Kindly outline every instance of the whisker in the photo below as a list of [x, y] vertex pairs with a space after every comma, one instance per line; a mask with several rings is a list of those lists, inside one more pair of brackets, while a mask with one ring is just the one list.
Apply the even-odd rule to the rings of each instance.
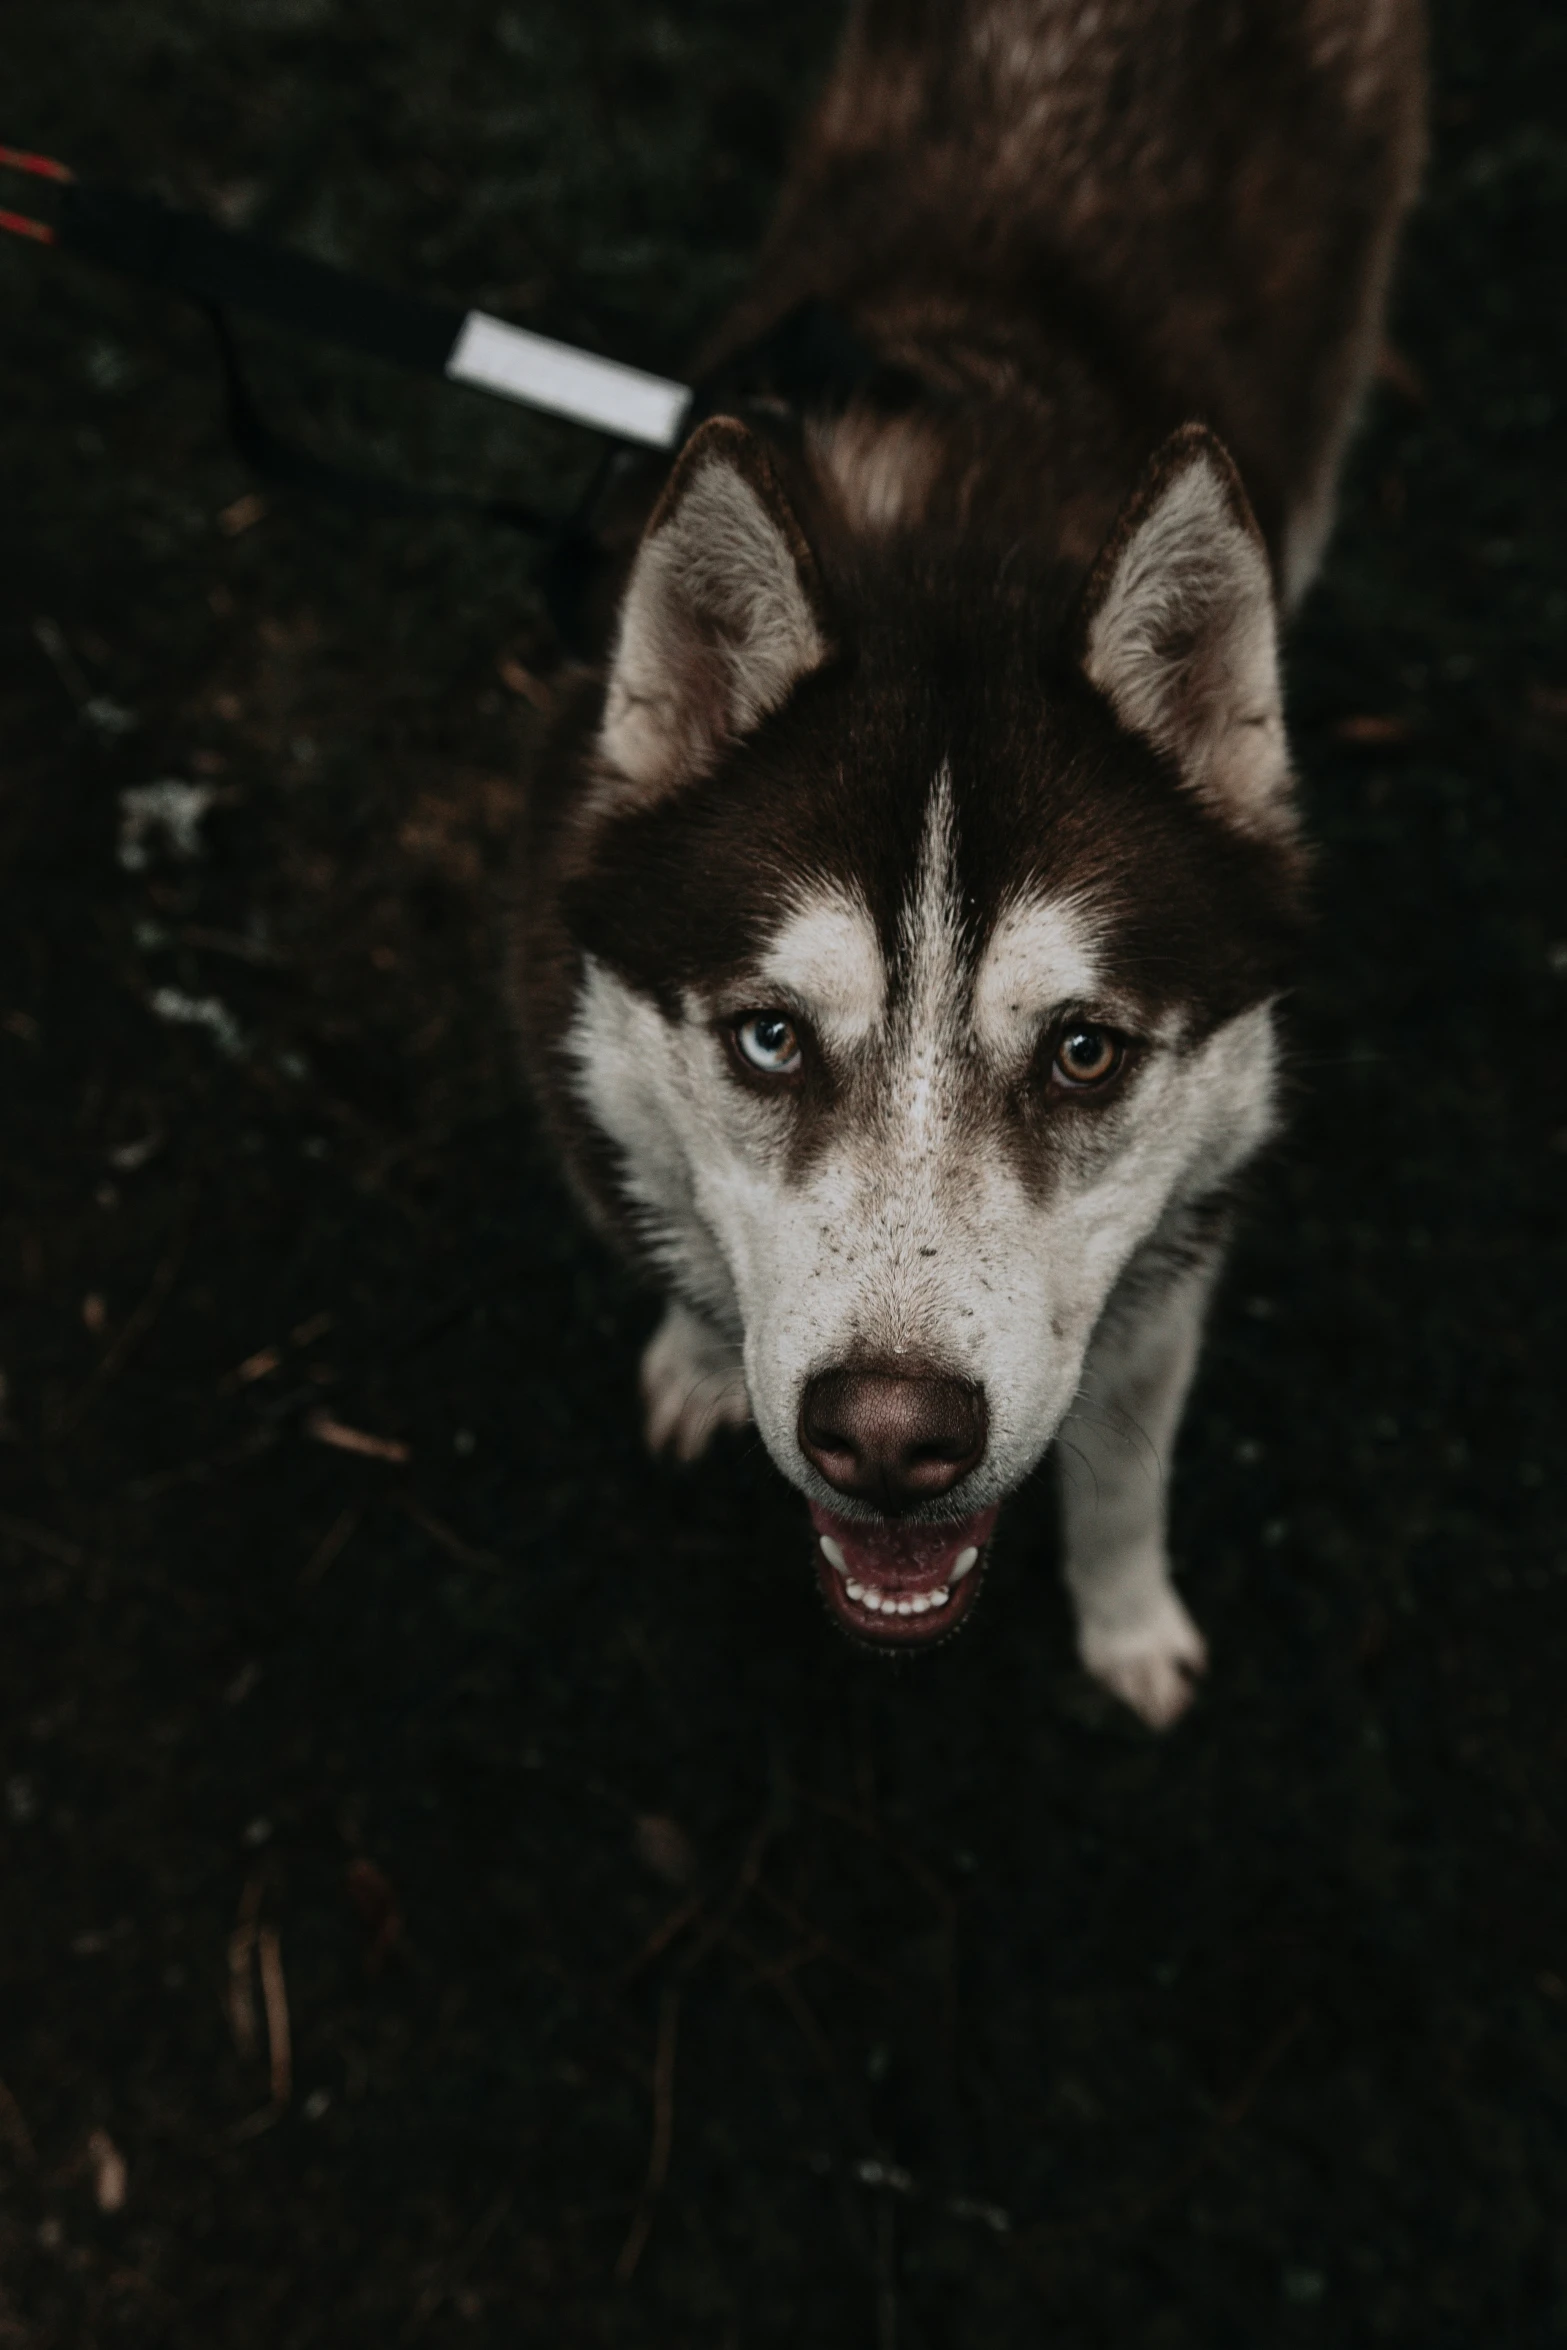
[[1097, 1402], [1085, 1396], [1081, 1386], [1067, 1415], [1117, 1438], [1136, 1454], [1145, 1469], [1162, 1478], [1167, 1473], [1164, 1458], [1142, 1422], [1124, 1406], [1111, 1401]]
[[[1096, 1504], [1100, 1498], [1101, 1491], [1097, 1470], [1080, 1448], [1068, 1439], [1058, 1435], [1056, 1441], [1057, 1451], [1063, 1455], [1071, 1454], [1087, 1471], [1093, 1486]], [[1063, 1470], [1067, 1466], [1063, 1460]]]

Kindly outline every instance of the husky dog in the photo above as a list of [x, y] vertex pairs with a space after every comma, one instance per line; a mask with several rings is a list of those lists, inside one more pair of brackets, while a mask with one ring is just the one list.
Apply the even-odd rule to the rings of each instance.
[[533, 1085], [596, 1222], [662, 1284], [668, 1309], [642, 1363], [649, 1440], [686, 1460], [748, 1418], [811, 1510], [815, 1571], [832, 1616], [861, 1640], [909, 1649], [945, 1639], [975, 1606], [997, 1513], [1054, 1442], [1062, 1459], [1065, 1563], [1085, 1666], [1155, 1726], [1186, 1706], [1205, 1646], [1172, 1584], [1165, 1537], [1169, 1463], [1238, 1175], [1276, 1124], [1275, 1006], [1298, 948], [1303, 869], [1280, 689], [1277, 627], [1320, 561], [1342, 455], [1377, 349], [1392, 252], [1420, 167], [1423, 69], [1418, 0], [860, 0], [748, 292], [705, 360], [709, 413], [662, 476], [627, 494], [607, 658], [571, 681], [529, 794], [510, 978]]

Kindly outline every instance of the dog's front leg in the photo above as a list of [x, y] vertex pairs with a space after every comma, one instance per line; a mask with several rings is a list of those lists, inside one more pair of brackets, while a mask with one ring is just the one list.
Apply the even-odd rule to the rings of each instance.
[[1169, 1726], [1187, 1708], [1206, 1661], [1205, 1643], [1171, 1584], [1166, 1538], [1168, 1487], [1179, 1420], [1197, 1359], [1205, 1307], [1218, 1260], [1185, 1265], [1152, 1290], [1135, 1277], [1113, 1300], [1090, 1345], [1078, 1396], [1058, 1435], [1067, 1582], [1076, 1608], [1080, 1654], [1087, 1669], [1156, 1729]]
[[751, 1416], [738, 1345], [725, 1339], [713, 1326], [678, 1301], [672, 1301], [642, 1357], [641, 1380], [647, 1441], [652, 1452], [670, 1449], [680, 1461], [693, 1461], [704, 1452], [720, 1426], [743, 1426]]

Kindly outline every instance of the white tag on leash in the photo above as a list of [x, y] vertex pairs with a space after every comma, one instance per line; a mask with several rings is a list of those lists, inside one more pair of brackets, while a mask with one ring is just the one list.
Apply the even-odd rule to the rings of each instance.
[[510, 325], [478, 311], [470, 311], [444, 366], [447, 377], [521, 402], [627, 440], [659, 448], [674, 447], [693, 397], [689, 388]]

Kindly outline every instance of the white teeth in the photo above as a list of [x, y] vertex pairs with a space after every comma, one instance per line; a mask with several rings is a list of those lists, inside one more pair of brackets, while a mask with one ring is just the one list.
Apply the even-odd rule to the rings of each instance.
[[842, 1576], [847, 1577], [848, 1571], [846, 1558], [841, 1546], [831, 1535], [823, 1534], [820, 1538], [820, 1548], [831, 1566]]
[[869, 1612], [905, 1617], [920, 1616], [945, 1606], [951, 1598], [951, 1589], [945, 1586], [907, 1598], [895, 1598], [865, 1587], [850, 1579], [845, 1571], [845, 1588], [847, 1597]]
[[960, 1552], [951, 1571], [950, 1584], [954, 1585], [960, 1582], [970, 1573], [977, 1562], [979, 1555], [978, 1547], [970, 1546]]

